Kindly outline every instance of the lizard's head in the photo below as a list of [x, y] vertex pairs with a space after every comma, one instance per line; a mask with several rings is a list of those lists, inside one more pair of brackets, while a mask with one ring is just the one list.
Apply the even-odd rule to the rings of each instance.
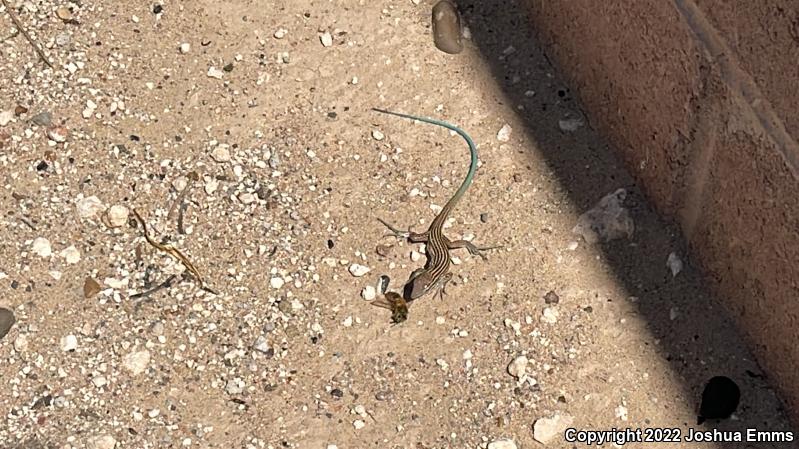
[[438, 291], [443, 300], [444, 288], [452, 278], [452, 273], [448, 271], [444, 271], [444, 273], [437, 276], [432, 273], [427, 267], [423, 268], [419, 268], [412, 272], [403, 289], [403, 296], [408, 303], [423, 296], [430, 292]]
[[425, 295], [437, 286], [430, 272], [422, 268], [413, 271], [404, 287], [403, 296], [408, 302], [419, 298]]

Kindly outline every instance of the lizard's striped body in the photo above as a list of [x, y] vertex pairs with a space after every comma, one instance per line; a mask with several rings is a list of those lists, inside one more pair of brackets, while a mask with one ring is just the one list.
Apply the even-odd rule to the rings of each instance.
[[449, 271], [451, 262], [449, 254], [449, 249], [465, 248], [472, 254], [484, 258], [481, 251], [495, 248], [478, 248], [470, 242], [465, 240], [451, 241], [443, 234], [443, 226], [451, 212], [469, 187], [476, 172], [478, 159], [476, 146], [468, 134], [457, 126], [436, 119], [421, 117], [373, 108], [374, 111], [406, 118], [444, 127], [457, 133], [466, 141], [469, 147], [471, 160], [469, 170], [460, 187], [444, 206], [424, 233], [406, 232], [399, 231], [384, 221], [379, 220], [397, 236], [406, 237], [413, 243], [426, 243], [427, 262], [424, 267], [416, 270], [412, 273], [404, 288], [404, 296], [406, 300], [412, 301], [432, 291], [437, 291], [443, 295], [445, 286], [451, 278], [453, 274]]

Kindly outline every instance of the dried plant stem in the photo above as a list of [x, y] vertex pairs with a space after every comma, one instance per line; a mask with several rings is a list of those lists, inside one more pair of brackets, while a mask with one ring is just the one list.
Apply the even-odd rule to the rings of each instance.
[[36, 44], [32, 38], [27, 32], [23, 26], [6, 0], [0, 0], [14, 24], [17, 29], [26, 39], [33, 48], [45, 64], [52, 69], [54, 68], [40, 47]]

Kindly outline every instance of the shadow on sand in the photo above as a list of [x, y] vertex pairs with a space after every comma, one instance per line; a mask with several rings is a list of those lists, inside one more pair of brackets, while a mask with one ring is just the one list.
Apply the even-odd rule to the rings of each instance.
[[[662, 220], [650, 207], [639, 189], [608, 143], [588, 125], [571, 134], [559, 130], [558, 120], [582, 114], [580, 102], [567, 86], [558, 84], [562, 78], [543, 51], [525, 14], [523, 2], [496, 0], [456, 0], [464, 22], [470, 28], [472, 39], [503, 94], [508, 109], [516, 110], [528, 133], [580, 212], [586, 211], [605, 195], [621, 187], [628, 189], [626, 204], [632, 212], [636, 227], [633, 244], [623, 239], [600, 245], [606, 261], [629, 294], [639, 298], [638, 307], [654, 338], [659, 339], [661, 352], [682, 382], [685, 393], [699, 401], [704, 383], [713, 376], [724, 375], [734, 379], [741, 387], [742, 397], [737, 414], [741, 420], [705, 423], [720, 430], [740, 430], [752, 427], [765, 430], [788, 430], [782, 407], [769, 386], [761, 369], [751, 358], [744, 339], [706, 287], [701, 274], [689, 264], [674, 280], [666, 266], [667, 256], [673, 251], [685, 255], [687, 249], [677, 226]], [[697, 426], [694, 421], [681, 423], [652, 423], [659, 426]], [[671, 320], [669, 310], [677, 306], [681, 312], [681, 319]], [[535, 96], [525, 97], [525, 91], [535, 91]], [[773, 447], [787, 447], [784, 442]]]

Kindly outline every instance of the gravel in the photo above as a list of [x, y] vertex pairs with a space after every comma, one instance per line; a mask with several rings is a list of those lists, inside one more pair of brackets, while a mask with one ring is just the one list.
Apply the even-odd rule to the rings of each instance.
[[[644, 426], [636, 417], [682, 416], [682, 403], [649, 403], [643, 369], [661, 390], [675, 391], [667, 366], [634, 357], [652, 335], [632, 332], [634, 310], [623, 309], [628, 294], [596, 266], [602, 255], [586, 244], [566, 253], [576, 213], [565, 190], [522, 133], [511, 135], [505, 103], [522, 102], [531, 114], [546, 104], [556, 117], [566, 117], [548, 78], [537, 69], [546, 60], [530, 46], [504, 57], [510, 72], [519, 71], [522, 57], [536, 57], [532, 73], [507, 73], [536, 95], [498, 100], [481, 89], [494, 81], [471, 68], [473, 48], [454, 58], [431, 46], [430, 5], [424, 2], [370, 2], [329, 13], [312, 1], [289, 2], [281, 15], [240, 2], [43, 2], [13, 2], [13, 9], [55, 66], [49, 69], [21, 36], [4, 39], [0, 61], [0, 163], [5, 175], [0, 324], [11, 329], [0, 341], [0, 441], [15, 447], [103, 448], [120, 447], [361, 447], [367, 440], [398, 447], [487, 447], [492, 444], [532, 445], [531, 423], [557, 406], [600, 417], [591, 407], [626, 403], [629, 426]], [[426, 260], [420, 247], [388, 237], [376, 218], [423, 230], [463, 179], [465, 149], [457, 136], [407, 121], [374, 121], [368, 108], [383, 107], [450, 120], [466, 128], [480, 148], [480, 168], [472, 186], [445, 226], [446, 237], [504, 246], [485, 262], [463, 250], [453, 250], [453, 277], [443, 301], [429, 296], [413, 302], [408, 322], [392, 325], [389, 311], [365, 303], [383, 293], [373, 286], [379, 275], [391, 275], [396, 290]], [[149, 243], [131, 213], [139, 211], [153, 240], [172, 249], [167, 252]], [[541, 285], [557, 289], [560, 302], [541, 304]], [[680, 304], [681, 323], [698, 314]], [[586, 422], [598, 428], [618, 420], [608, 411], [608, 420]], [[588, 166], [594, 153], [578, 145]], [[631, 360], [621, 371], [608, 361]], [[56, 14], [59, 7], [70, 10], [67, 21]], [[576, 142], [589, 126], [567, 136]]]

